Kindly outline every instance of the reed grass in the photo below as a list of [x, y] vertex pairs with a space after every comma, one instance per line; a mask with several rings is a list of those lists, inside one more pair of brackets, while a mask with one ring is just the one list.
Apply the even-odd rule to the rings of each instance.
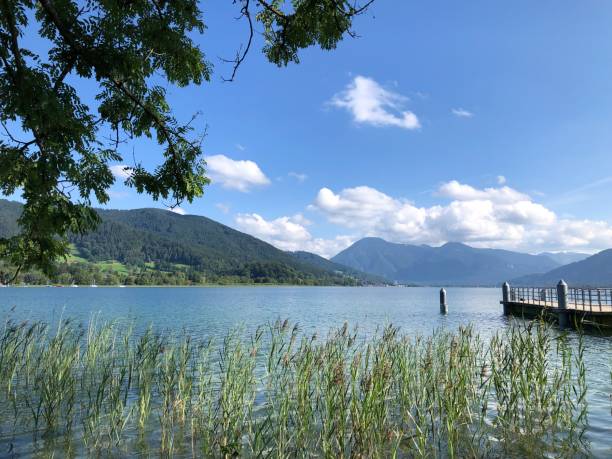
[[251, 336], [240, 330], [229, 332], [221, 342], [195, 340], [186, 334], [165, 337], [149, 329], [137, 336], [129, 329], [113, 323], [99, 324], [95, 317], [86, 330], [66, 320], [53, 330], [43, 323], [6, 323], [0, 335], [0, 444], [19, 444], [23, 451], [65, 454], [65, 448], [71, 448], [71, 454], [98, 455], [102, 452], [128, 455], [143, 450], [167, 456], [222, 457], [420, 457], [571, 456], [589, 453], [584, 434], [587, 425], [586, 376], [583, 338], [579, 335], [576, 343], [543, 322], [515, 323], [485, 341], [469, 326], [453, 331], [438, 330], [430, 336], [407, 336], [390, 324], [367, 339], [345, 324], [322, 339], [302, 333], [296, 325], [278, 321], [256, 330]]

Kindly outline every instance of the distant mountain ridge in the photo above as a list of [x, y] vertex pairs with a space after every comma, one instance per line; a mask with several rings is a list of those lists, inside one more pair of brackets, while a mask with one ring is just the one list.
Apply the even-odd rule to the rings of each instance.
[[287, 252], [299, 260], [328, 271], [341, 273], [376, 284], [388, 283], [383, 277], [357, 270], [348, 266], [331, 261], [323, 257], [313, 253], [304, 251], [296, 251], [294, 252]]
[[331, 260], [358, 270], [378, 275], [395, 282], [422, 285], [460, 285], [473, 286], [498, 285], [506, 280], [533, 273], [544, 273], [560, 266], [558, 262], [545, 255], [533, 255], [497, 249], [479, 249], [460, 243], [451, 242], [439, 247], [391, 243], [379, 238], [363, 238], [335, 256]]
[[[131, 210], [98, 210], [103, 220], [97, 230], [84, 236], [70, 236], [74, 251], [71, 263], [88, 263], [93, 266], [106, 266], [115, 263], [127, 267], [119, 281], [124, 282], [127, 276], [156, 273], [171, 277], [175, 273], [182, 273], [183, 283], [199, 283], [202, 278], [209, 282], [265, 282], [299, 284], [347, 285], [392, 282], [420, 285], [454, 285], [477, 286], [498, 285], [507, 280], [518, 285], [552, 285], [562, 278], [574, 286], [612, 286], [612, 249], [592, 256], [573, 252], [545, 253], [534, 255], [494, 249], [478, 249], [459, 243], [448, 243], [440, 247], [391, 243], [379, 238], [364, 238], [329, 260], [308, 252], [284, 252], [265, 242], [204, 217], [191, 215], [179, 215], [162, 209], [135, 209]], [[10, 236], [18, 231], [17, 220], [23, 206], [19, 203], [0, 199], [0, 237]], [[74, 282], [74, 269], [66, 269], [63, 283]], [[159, 276], [152, 279], [132, 282], [158, 282]], [[100, 276], [92, 271], [89, 275], [99, 282]], [[578, 260], [565, 266], [567, 260]]]
[[[78, 259], [91, 263], [115, 261], [126, 266], [148, 269], [152, 266], [159, 271], [169, 272], [180, 271], [201, 273], [206, 279], [228, 279], [239, 282], [244, 281], [319, 284], [352, 284], [372, 281], [375, 277], [324, 259], [313, 254], [284, 252], [263, 241], [202, 216], [181, 215], [161, 209], [99, 210], [102, 221], [96, 230], [83, 236], [73, 235], [69, 237]], [[0, 237], [10, 236], [18, 231], [17, 219], [21, 212], [22, 204], [0, 199]]]
[[612, 249], [607, 249], [602, 251], [583, 260], [565, 265], [544, 273], [528, 275], [522, 276], [511, 280], [510, 283], [516, 285], [539, 286], [554, 286], [559, 280], [563, 279], [571, 287], [608, 287], [612, 286]]
[[591, 254], [575, 252], [543, 252], [537, 255], [539, 255], [548, 257], [555, 261], [561, 265], [565, 265], [579, 261], [581, 261], [591, 256]]

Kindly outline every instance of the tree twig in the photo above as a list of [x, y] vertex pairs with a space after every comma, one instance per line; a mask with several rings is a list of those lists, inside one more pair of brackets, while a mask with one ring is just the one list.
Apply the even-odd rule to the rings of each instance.
[[241, 10], [241, 15], [238, 19], [246, 17], [248, 22], [249, 28], [249, 35], [246, 47], [245, 46], [244, 52], [240, 53], [241, 49], [237, 52], [236, 58], [233, 60], [229, 60], [221, 59], [225, 62], [234, 62], [233, 70], [230, 78], [227, 79], [222, 77], [223, 81], [230, 82], [234, 81], [237, 71], [240, 65], [241, 65], [249, 51], [251, 46], [254, 34], [254, 30], [252, 20], [249, 9], [249, 4], [250, 0], [245, 0], [245, 1]]

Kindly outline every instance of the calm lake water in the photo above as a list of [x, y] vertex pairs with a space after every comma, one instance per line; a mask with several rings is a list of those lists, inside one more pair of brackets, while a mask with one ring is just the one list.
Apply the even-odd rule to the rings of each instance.
[[[403, 333], [425, 335], [440, 327], [453, 329], [462, 324], [472, 323], [481, 336], [486, 337], [508, 324], [508, 319], [502, 315], [501, 289], [473, 288], [447, 288], [449, 311], [447, 316], [439, 315], [438, 288], [410, 288], [284, 287], [133, 288], [6, 288], [0, 289], [0, 316], [2, 320], [40, 320], [54, 325], [63, 318], [71, 318], [86, 325], [92, 316], [98, 313], [102, 319], [124, 321], [134, 324], [137, 331], [151, 325], [159, 331], [185, 331], [197, 338], [224, 336], [229, 329], [241, 325], [249, 329], [279, 319], [289, 319], [291, 323], [298, 323], [302, 331], [309, 333], [316, 330], [320, 335], [347, 322], [351, 325], [358, 325], [363, 335], [374, 333], [376, 327], [391, 323], [400, 327]], [[590, 335], [586, 339], [586, 359], [588, 364], [589, 398], [589, 428], [587, 434], [592, 444], [592, 454], [598, 457], [612, 457], [612, 427], [610, 367], [612, 363], [612, 338]]]

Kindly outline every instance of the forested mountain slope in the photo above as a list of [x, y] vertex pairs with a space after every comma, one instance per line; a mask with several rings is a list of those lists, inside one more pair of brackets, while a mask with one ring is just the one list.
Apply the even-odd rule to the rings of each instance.
[[[263, 241], [202, 216], [182, 215], [159, 209], [136, 209], [132, 210], [98, 210], [103, 221], [95, 231], [82, 236], [70, 235], [70, 241], [74, 247], [73, 263], [107, 264], [111, 260], [125, 267], [124, 271], [134, 274], [152, 271], [177, 275], [187, 283], [214, 282], [270, 282], [304, 284], [357, 284], [367, 281], [368, 276], [355, 270], [328, 261], [329, 265], [320, 262], [312, 263], [318, 257], [312, 253], [308, 257], [282, 251]], [[21, 204], [0, 199], [0, 237], [14, 234], [18, 229], [16, 221], [20, 213]], [[70, 271], [69, 267], [63, 266], [59, 270]]]

